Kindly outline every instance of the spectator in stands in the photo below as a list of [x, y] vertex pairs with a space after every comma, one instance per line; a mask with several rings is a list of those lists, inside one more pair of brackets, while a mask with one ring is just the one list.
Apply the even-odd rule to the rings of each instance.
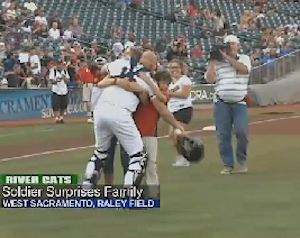
[[77, 17], [73, 17], [71, 20], [70, 29], [72, 31], [74, 39], [75, 38], [80, 38], [80, 35], [81, 37], [83, 30], [82, 32], [82, 27], [80, 26], [79, 21]]
[[150, 42], [148, 38], [146, 37], [145, 36], [142, 40], [142, 47], [145, 51], [148, 50], [152, 50], [152, 47]]
[[41, 63], [39, 54], [39, 50], [36, 48], [34, 48], [33, 50], [32, 48], [29, 59], [31, 73], [34, 80], [34, 83], [37, 85], [41, 85]]
[[187, 14], [190, 20], [191, 25], [194, 26], [197, 19], [199, 15], [199, 8], [195, 0], [190, 0], [189, 4], [187, 8]]
[[34, 0], [30, 0], [24, 3], [24, 8], [30, 10], [31, 12], [35, 12], [38, 8]]
[[11, 2], [10, 6], [9, 7], [6, 11], [5, 13], [5, 17], [6, 21], [13, 21], [15, 20], [17, 16], [16, 7], [16, 2]]
[[113, 55], [113, 59], [119, 59], [117, 58], [121, 57], [122, 54], [124, 50], [124, 47], [122, 43], [121, 42], [117, 42], [113, 44], [112, 51]]
[[68, 25], [68, 27], [64, 30], [62, 38], [65, 40], [72, 40], [73, 38], [73, 33], [70, 25]]
[[63, 25], [61, 20], [57, 13], [56, 14], [55, 13], [51, 19], [50, 18], [49, 25], [52, 26], [55, 21], [57, 23], [57, 27], [61, 32], [63, 29]]
[[199, 59], [203, 58], [204, 54], [204, 52], [200, 43], [198, 44], [191, 49], [191, 53], [190, 54], [192, 59]]
[[217, 10], [215, 16], [214, 14], [213, 19], [215, 27], [216, 32], [220, 34], [220, 35], [224, 35], [225, 31], [224, 33], [225, 23], [225, 18], [223, 14], [222, 14], [220, 10]]
[[6, 0], [2, 2], [1, 6], [3, 11], [6, 11], [10, 6], [12, 2], [11, 0]]
[[6, 49], [10, 51], [11, 50], [18, 49], [20, 46], [21, 37], [21, 33], [19, 31], [18, 33], [17, 27], [12, 27], [8, 29], [7, 34], [6, 33], [4, 40], [5, 38], [5, 43]]
[[47, 18], [46, 20], [45, 14], [43, 10], [39, 10], [36, 15], [35, 18], [35, 22], [41, 24], [48, 25]]
[[158, 38], [155, 43], [154, 46], [154, 48], [155, 52], [159, 53], [161, 59], [165, 58], [165, 52], [167, 48], [167, 46], [169, 43], [169, 36], [166, 34], [165, 34], [161, 37], [163, 38]]
[[114, 42], [121, 41], [124, 37], [124, 32], [121, 26], [117, 26], [113, 28], [112, 33], [112, 39]]
[[253, 66], [257, 66], [261, 64], [261, 58], [262, 52], [260, 48], [256, 48], [258, 49], [254, 49], [253, 55], [252, 53], [250, 57], [251, 61], [251, 62]]
[[18, 61], [12, 52], [7, 52], [7, 56], [3, 63], [4, 71], [4, 77], [6, 78], [8, 83], [8, 87], [18, 87], [20, 84], [20, 80], [16, 72], [17, 72], [18, 65]]
[[239, 25], [240, 30], [246, 30], [250, 28], [251, 24], [252, 20], [253, 21], [251, 12], [248, 10], [247, 9], [241, 17], [240, 20], [240, 27]]
[[293, 52], [294, 50], [292, 46], [291, 42], [286, 42], [283, 46], [280, 51], [280, 56], [285, 56]]
[[128, 40], [126, 41], [124, 46], [125, 52], [129, 52], [131, 48], [135, 46], [136, 42], [136, 36], [134, 32], [132, 32], [128, 34]]
[[48, 33], [49, 37], [54, 40], [56, 40], [60, 39], [60, 29], [59, 31], [57, 22], [53, 22], [52, 25], [52, 29], [51, 27]]
[[48, 35], [49, 31], [48, 30], [48, 26], [44, 24], [40, 25], [35, 33], [38, 36], [45, 39], [48, 38], [49, 34]]
[[178, 57], [183, 58], [188, 56], [188, 47], [186, 39], [182, 36], [178, 36], [174, 41], [172, 45], [167, 51], [167, 57], [166, 57], [168, 61], [170, 61], [175, 58]]
[[0, 42], [0, 64], [1, 66], [4, 60], [5, 58], [6, 60], [5, 43], [4, 42]]
[[136, 9], [140, 8], [142, 1], [143, 0], [131, 0], [131, 2], [129, 6], [132, 8]]

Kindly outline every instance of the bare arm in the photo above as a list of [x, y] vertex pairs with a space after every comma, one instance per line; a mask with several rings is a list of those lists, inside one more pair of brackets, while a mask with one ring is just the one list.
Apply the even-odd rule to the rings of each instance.
[[156, 109], [159, 113], [162, 118], [169, 124], [175, 128], [177, 128], [181, 130], [182, 131], [184, 131], [184, 129], [180, 123], [175, 119], [173, 115], [167, 108], [165, 104], [164, 104], [154, 97], [154, 98], [151, 99], [151, 101]]
[[145, 81], [152, 91], [161, 102], [165, 102], [167, 101], [167, 97], [164, 95], [163, 94], [159, 89], [153, 82], [150, 77], [149, 77], [144, 73], [140, 73], [139, 76], [141, 79]]
[[214, 61], [210, 61], [210, 63], [209, 63], [207, 71], [205, 75], [206, 75], [206, 80], [207, 82], [213, 84], [211, 83], [215, 83], [216, 79], [216, 62]]
[[191, 85], [186, 85], [184, 86], [183, 86], [182, 90], [173, 92], [174, 91], [170, 91], [169, 93], [170, 97], [184, 98], [188, 98], [190, 94], [192, 87]]
[[101, 88], [107, 87], [113, 85], [119, 86], [125, 90], [139, 94], [144, 92], [145, 91], [138, 83], [129, 81], [128, 79], [124, 78], [120, 78], [116, 77], [114, 78], [107, 76], [96, 85]]

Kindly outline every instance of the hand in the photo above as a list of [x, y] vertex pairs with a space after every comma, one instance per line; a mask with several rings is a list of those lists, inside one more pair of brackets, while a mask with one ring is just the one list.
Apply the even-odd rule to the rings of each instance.
[[183, 126], [182, 126], [180, 122], [177, 122], [176, 128], [174, 129], [174, 133], [176, 136], [185, 134], [185, 130]]
[[220, 50], [220, 52], [224, 58], [225, 59], [227, 59], [231, 57], [224, 52], [225, 51]]

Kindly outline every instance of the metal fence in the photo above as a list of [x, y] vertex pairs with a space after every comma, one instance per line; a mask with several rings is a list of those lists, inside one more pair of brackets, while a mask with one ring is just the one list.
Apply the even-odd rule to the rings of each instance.
[[300, 68], [300, 50], [298, 50], [293, 52], [288, 55], [280, 57], [270, 62], [253, 68], [250, 77], [250, 84], [260, 84], [267, 83], [274, 80], [280, 79], [287, 75], [287, 74], [292, 72]]

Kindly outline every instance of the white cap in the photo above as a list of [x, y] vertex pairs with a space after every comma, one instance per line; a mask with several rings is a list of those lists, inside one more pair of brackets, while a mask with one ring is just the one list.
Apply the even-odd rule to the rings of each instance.
[[240, 42], [239, 38], [234, 35], [229, 35], [224, 38], [224, 43], [235, 43], [239, 44]]

